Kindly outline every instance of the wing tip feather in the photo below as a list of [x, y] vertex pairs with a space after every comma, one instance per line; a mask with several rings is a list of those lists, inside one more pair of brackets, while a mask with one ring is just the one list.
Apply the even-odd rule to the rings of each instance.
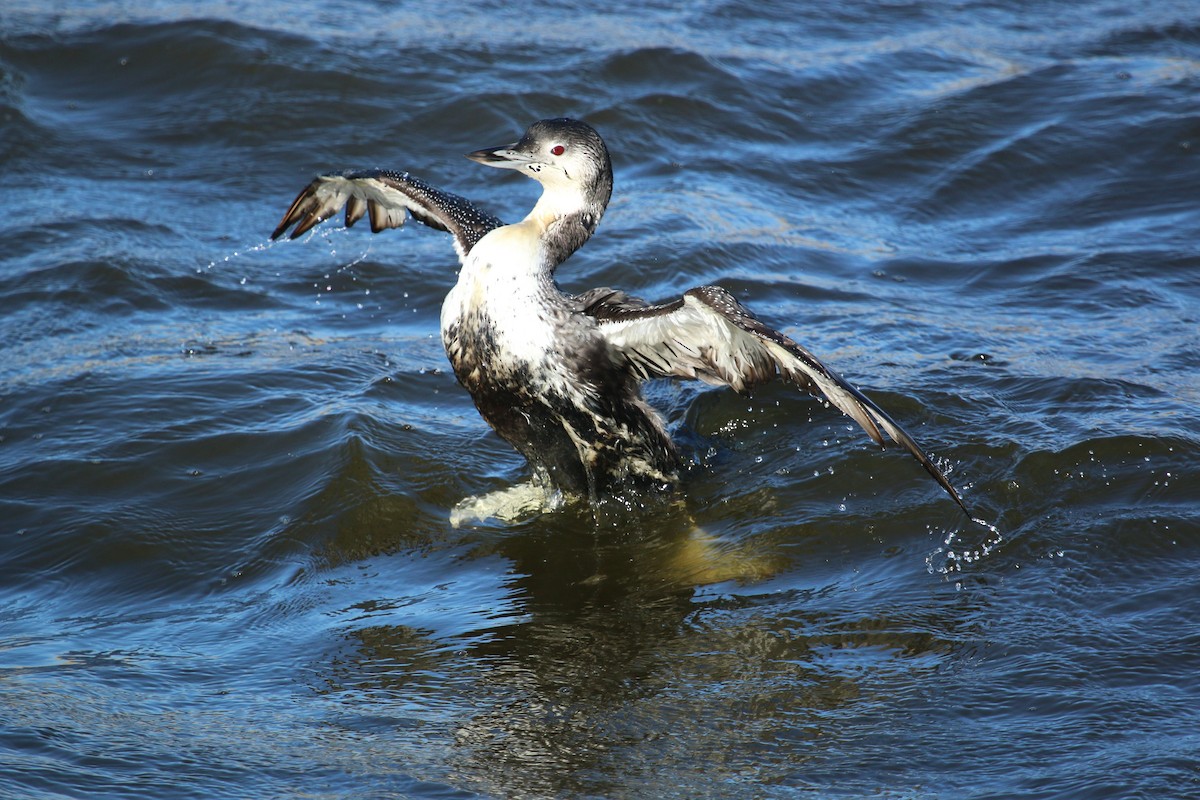
[[[314, 187], [316, 180], [304, 188], [296, 197], [270, 236], [272, 240], [278, 239], [288, 228], [309, 211], [315, 196]], [[291, 238], [295, 238], [294, 234]]]

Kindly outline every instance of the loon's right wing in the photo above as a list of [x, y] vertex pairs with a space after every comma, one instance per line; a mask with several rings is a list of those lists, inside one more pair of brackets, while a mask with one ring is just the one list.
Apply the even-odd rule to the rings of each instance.
[[365, 215], [369, 216], [373, 233], [402, 226], [408, 213], [426, 225], [452, 234], [456, 250], [461, 260], [485, 234], [503, 224], [501, 220], [482, 211], [469, 201], [459, 196], [439, 190], [408, 174], [384, 170], [338, 172], [317, 177], [299, 194], [270, 237], [277, 240], [290, 226], [296, 225], [289, 237], [294, 239], [335, 214], [344, 206], [346, 227], [350, 227]]

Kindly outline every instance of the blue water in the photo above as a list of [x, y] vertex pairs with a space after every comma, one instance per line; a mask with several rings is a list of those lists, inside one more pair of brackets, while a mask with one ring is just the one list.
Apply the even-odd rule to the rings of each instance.
[[[772, 4], [487, 4], [466, 11], [435, 3], [74, 3], [57, 7], [15, 0], [0, 7], [0, 254], [0, 796], [18, 798], [297, 798], [637, 797], [1176, 798], [1200, 795], [1200, 105], [1200, 6], [1183, 2]], [[850, 421], [786, 386], [765, 387], [748, 398], [710, 387], [662, 382], [647, 391], [694, 462], [683, 487], [687, 509], [571, 508], [518, 524], [450, 527], [447, 512], [461, 498], [522, 480], [523, 461], [488, 429], [449, 371], [437, 333], [439, 307], [458, 266], [447, 237], [417, 225], [375, 236], [331, 222], [294, 243], [266, 239], [297, 191], [322, 170], [377, 166], [408, 170], [513, 222], [535, 201], [537, 185], [464, 161], [462, 153], [515, 139], [531, 120], [561, 114], [587, 119], [606, 137], [617, 170], [614, 199], [596, 236], [558, 272], [567, 290], [614, 285], [653, 300], [716, 282], [863, 387], [935, 455], [988, 528], [970, 523], [908, 457], [875, 449]]]

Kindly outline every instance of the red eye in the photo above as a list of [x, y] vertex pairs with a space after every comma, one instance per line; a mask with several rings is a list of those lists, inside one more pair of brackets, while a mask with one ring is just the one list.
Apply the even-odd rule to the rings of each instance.
[[564, 146], [560, 145], [555, 145], [550, 151], [553, 155], [558, 156], [562, 155], [565, 151]]

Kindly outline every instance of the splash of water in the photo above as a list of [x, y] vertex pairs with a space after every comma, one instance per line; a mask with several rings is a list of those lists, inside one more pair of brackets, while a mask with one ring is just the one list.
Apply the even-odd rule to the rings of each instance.
[[[253, 246], [228, 253], [219, 260], [210, 261], [205, 267], [196, 267], [196, 274], [202, 274], [212, 272], [214, 268], [221, 264], [228, 264], [241, 257], [271, 249], [278, 242], [268, 239], [266, 239]], [[243, 276], [238, 283], [244, 286], [248, 279], [248, 276]]]
[[[322, 305], [322, 298], [334, 293], [332, 279], [334, 275], [349, 274], [352, 281], [358, 281], [352, 269], [367, 260], [373, 252], [373, 240], [366, 239], [361, 250], [357, 248], [354, 256], [322, 276], [322, 280], [312, 284], [316, 292], [314, 305]], [[235, 250], [195, 270], [199, 274], [212, 273], [216, 268], [231, 264], [236, 261], [268, 250], [286, 240], [277, 240], [265, 239], [254, 245]], [[315, 238], [321, 238], [326, 243], [330, 257], [334, 259], [339, 259], [335, 237], [346, 232], [347, 228], [343, 227], [315, 228], [306, 235], [302, 242], [307, 242]], [[246, 286], [254, 282], [252, 275], [245, 274], [236, 280], [239, 286]], [[364, 310], [364, 303], [360, 301], [355, 304], [359, 310]], [[364, 297], [370, 295], [371, 291], [368, 287], [363, 293]], [[280, 272], [274, 272], [275, 277], [280, 277]]]
[[972, 517], [971, 522], [983, 528], [987, 533], [981, 541], [970, 544], [961, 539], [961, 531], [957, 530], [948, 532], [940, 546], [926, 557], [927, 570], [932, 574], [940, 574], [946, 577], [962, 573], [971, 566], [981, 562], [995, 551], [1004, 541], [1004, 535], [996, 526], [980, 518]]

